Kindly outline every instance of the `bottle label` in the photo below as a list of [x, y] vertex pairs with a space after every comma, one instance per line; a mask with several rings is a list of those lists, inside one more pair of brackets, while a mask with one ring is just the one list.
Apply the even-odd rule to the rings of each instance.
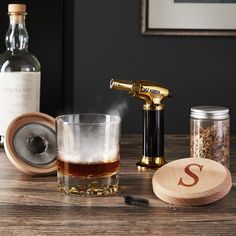
[[22, 114], [30, 112], [38, 112], [40, 104], [40, 72], [2, 72], [0, 75], [0, 135], [4, 137], [8, 126], [13, 119]]

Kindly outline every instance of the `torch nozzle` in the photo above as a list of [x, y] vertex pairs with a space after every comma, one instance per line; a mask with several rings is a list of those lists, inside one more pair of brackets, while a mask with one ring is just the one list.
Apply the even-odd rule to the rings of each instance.
[[132, 85], [133, 87], [132, 81], [122, 80], [117, 80], [111, 79], [110, 84], [110, 89], [116, 90], [120, 90], [129, 91], [129, 93], [132, 89]]

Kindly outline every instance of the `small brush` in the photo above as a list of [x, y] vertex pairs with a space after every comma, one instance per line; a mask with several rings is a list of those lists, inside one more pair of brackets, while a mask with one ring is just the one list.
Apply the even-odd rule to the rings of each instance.
[[124, 200], [127, 205], [138, 206], [138, 207], [142, 207], [146, 208], [149, 207], [149, 200], [147, 199], [142, 198], [138, 198], [128, 195], [124, 195], [123, 198], [124, 196]]

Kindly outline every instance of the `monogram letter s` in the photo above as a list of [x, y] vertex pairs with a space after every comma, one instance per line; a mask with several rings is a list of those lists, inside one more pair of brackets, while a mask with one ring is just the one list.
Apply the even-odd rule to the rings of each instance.
[[199, 177], [190, 170], [190, 169], [191, 166], [195, 166], [199, 167], [200, 171], [202, 171], [203, 167], [203, 165], [195, 164], [194, 163], [192, 164], [187, 165], [184, 169], [185, 173], [191, 177], [192, 179], [193, 177], [194, 182], [191, 184], [185, 184], [183, 181], [182, 176], [179, 180], [178, 185], [181, 185], [186, 187], [190, 187], [194, 186], [198, 183], [199, 179]]

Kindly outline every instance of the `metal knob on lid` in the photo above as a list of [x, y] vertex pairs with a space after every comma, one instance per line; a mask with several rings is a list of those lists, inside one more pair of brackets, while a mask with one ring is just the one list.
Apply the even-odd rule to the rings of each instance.
[[7, 155], [12, 164], [18, 169], [28, 174], [37, 175], [48, 174], [52, 173], [56, 171], [56, 139], [55, 122], [54, 118], [45, 114], [36, 112], [37, 113], [29, 113], [19, 116], [12, 121], [8, 128], [5, 139], [4, 147]]

